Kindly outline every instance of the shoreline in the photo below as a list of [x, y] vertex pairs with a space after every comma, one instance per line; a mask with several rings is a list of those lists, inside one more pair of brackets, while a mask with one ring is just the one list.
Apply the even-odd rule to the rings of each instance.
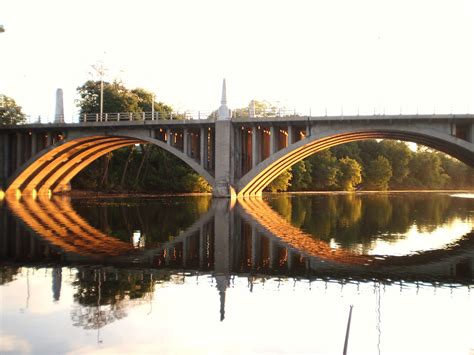
[[[152, 198], [175, 197], [184, 197], [207, 196], [211, 197], [213, 193], [161, 193], [127, 192], [103, 192], [84, 190], [74, 190], [57, 195], [59, 196], [68, 196], [75, 199], [86, 198], [137, 198]], [[474, 194], [474, 190], [464, 190], [391, 190], [379, 191], [375, 190], [359, 191], [296, 191], [274, 192], [264, 192], [262, 196], [293, 195], [327, 195], [332, 194], [336, 195], [345, 194], [393, 194], [416, 193], [459, 193]]]

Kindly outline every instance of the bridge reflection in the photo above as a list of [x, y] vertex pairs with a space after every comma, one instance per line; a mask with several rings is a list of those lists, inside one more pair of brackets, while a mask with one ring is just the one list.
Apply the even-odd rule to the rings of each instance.
[[347, 283], [372, 282], [378, 284], [400, 283], [400, 289], [407, 283], [428, 283], [432, 285], [473, 285], [474, 255], [474, 232], [467, 233], [450, 248], [428, 251], [406, 256], [384, 256], [356, 254], [343, 248], [334, 248], [327, 242], [319, 239], [293, 226], [261, 199], [247, 199], [230, 206], [227, 200], [214, 199], [210, 208], [174, 238], [163, 238], [161, 242], [142, 242], [133, 239], [125, 241], [95, 228], [75, 211], [68, 197], [57, 196], [50, 198], [9, 198], [1, 203], [0, 218], [1, 284], [11, 282], [23, 266], [51, 268], [53, 300], [60, 300], [63, 266], [74, 267], [77, 271], [73, 284], [75, 288], [74, 300], [80, 305], [71, 312], [75, 326], [97, 329], [115, 320], [126, 317], [126, 308], [152, 300], [157, 283], [179, 283], [189, 276], [211, 276], [215, 281], [220, 300], [220, 319], [225, 318], [225, 296], [234, 276], [248, 277], [250, 291], [255, 283], [269, 278], [284, 279], [292, 278], [313, 281], [337, 282], [343, 285]]
[[178, 235], [168, 240], [164, 238], [159, 242], [141, 242], [137, 240], [121, 240], [92, 226], [74, 210], [68, 197], [58, 196], [51, 198], [43, 196], [36, 198], [8, 198], [0, 210], [2, 260], [23, 263], [49, 263], [53, 261], [63, 265], [87, 264], [94, 263], [122, 267], [185, 270], [230, 274], [253, 274], [311, 278], [315, 277], [405, 280], [472, 283], [474, 259], [474, 240], [472, 231], [461, 238], [450, 248], [426, 251], [403, 256], [357, 254], [345, 248], [334, 248], [330, 244], [293, 226], [261, 199], [239, 200], [233, 207], [225, 200], [214, 200], [210, 208]]

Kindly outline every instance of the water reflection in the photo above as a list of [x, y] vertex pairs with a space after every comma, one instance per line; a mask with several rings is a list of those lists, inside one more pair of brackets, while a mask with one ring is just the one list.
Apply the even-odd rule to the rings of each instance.
[[[94, 209], [80, 201], [73, 207], [69, 197], [26, 199], [9, 199], [1, 210], [2, 226], [2, 253], [5, 260], [26, 261], [33, 263], [87, 264], [99, 262], [106, 265], [213, 271], [219, 273], [256, 273], [305, 277], [322, 276], [373, 277], [427, 279], [464, 277], [469, 281], [472, 276], [472, 256], [474, 245], [471, 217], [472, 200], [451, 197], [447, 195], [423, 196], [353, 195], [309, 196], [298, 197], [284, 196], [271, 199], [267, 202], [261, 199], [249, 199], [240, 201], [234, 206], [223, 200], [210, 201], [207, 197], [192, 199], [184, 198], [170, 205], [167, 199], [149, 202], [110, 200], [100, 201]], [[416, 252], [400, 253], [398, 248], [415, 244]], [[167, 218], [157, 217], [162, 212]], [[432, 247], [441, 241], [441, 247]], [[85, 210], [79, 215], [76, 210]]]
[[[130, 199], [74, 200], [64, 197], [12, 200], [5, 201], [0, 209], [1, 233], [0, 244], [1, 256], [0, 285], [9, 285], [26, 278], [26, 309], [30, 298], [30, 278], [45, 270], [48, 275], [49, 299], [59, 306], [65, 298], [74, 303], [68, 310], [70, 322], [77, 328], [97, 331], [97, 342], [101, 342], [100, 331], [119, 320], [123, 323], [134, 310], [145, 308], [150, 315], [159, 289], [173, 285], [203, 284], [212, 286], [213, 318], [228, 322], [229, 293], [237, 292], [238, 284], [244, 280], [248, 291], [285, 287], [319, 289], [321, 294], [336, 287], [342, 295], [370, 288], [376, 297], [377, 345], [380, 353], [381, 325], [381, 300], [386, 287], [396, 288], [401, 293], [422, 290], [428, 286], [437, 290], [471, 288], [474, 283], [474, 238], [472, 228], [473, 200], [440, 195], [410, 195], [398, 196], [384, 195], [286, 196], [244, 200], [230, 206], [225, 200], [211, 201], [208, 197], [164, 199], [144, 201]], [[410, 232], [428, 239], [419, 252], [400, 254], [396, 246], [411, 239]], [[441, 248], [433, 248], [430, 239], [442, 227], [447, 235]], [[382, 241], [393, 247], [383, 249], [384, 253], [373, 253]], [[465, 228], [452, 228], [458, 222]]]
[[[441, 248], [471, 231], [474, 222], [474, 199], [460, 198], [470, 194], [454, 196], [440, 193], [378, 193], [371, 194], [289, 195], [279, 195], [268, 199], [268, 203], [284, 218], [293, 225], [310, 234], [335, 246], [351, 250], [360, 254], [407, 254], [421, 250]], [[422, 245], [417, 245], [413, 240], [419, 235], [423, 233], [430, 236], [424, 240]], [[410, 247], [404, 247], [399, 241], [411, 238]], [[386, 248], [382, 251], [381, 244], [391, 245], [390, 249]], [[439, 231], [444, 237], [434, 235]]]

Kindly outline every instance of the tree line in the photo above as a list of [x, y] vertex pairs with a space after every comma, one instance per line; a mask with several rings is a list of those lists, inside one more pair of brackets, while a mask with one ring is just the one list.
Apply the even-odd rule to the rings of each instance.
[[446, 189], [474, 189], [474, 169], [442, 153], [420, 146], [414, 151], [404, 142], [389, 140], [367, 140], [348, 143], [319, 152], [297, 163], [277, 178], [266, 188], [270, 191], [280, 191], [363, 190]]

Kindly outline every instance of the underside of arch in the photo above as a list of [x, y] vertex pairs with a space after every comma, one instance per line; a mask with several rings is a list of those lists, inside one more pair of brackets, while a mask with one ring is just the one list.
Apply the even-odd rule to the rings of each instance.
[[259, 196], [267, 185], [280, 174], [294, 164], [317, 152], [342, 144], [356, 141], [372, 139], [389, 139], [412, 142], [432, 148], [445, 153], [463, 162], [474, 168], [474, 155], [468, 150], [457, 146], [441, 139], [416, 133], [410, 133], [399, 131], [357, 131], [355, 132], [346, 132], [318, 139], [310, 137], [296, 143], [282, 150], [261, 163], [240, 179], [237, 188], [239, 197]]
[[163, 142], [153, 139], [146, 139], [134, 137], [122, 136], [90, 136], [75, 139], [68, 141], [59, 143], [44, 150], [32, 158], [13, 176], [12, 181], [6, 190], [6, 194], [37, 194], [42, 195], [64, 190], [71, 180], [81, 171], [98, 158], [114, 150], [139, 143], [146, 144], [150, 143], [158, 146], [170, 152], [185, 162], [213, 186], [213, 177], [197, 163], [175, 148], [169, 147]]

